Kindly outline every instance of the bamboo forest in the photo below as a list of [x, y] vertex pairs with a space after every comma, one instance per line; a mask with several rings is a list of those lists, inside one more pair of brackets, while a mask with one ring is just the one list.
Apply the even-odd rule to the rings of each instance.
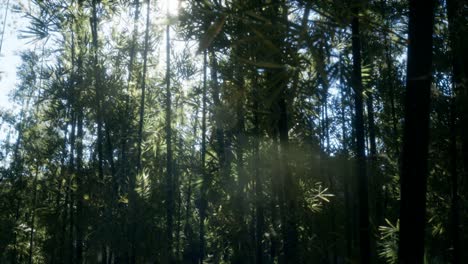
[[1, 0], [0, 5], [0, 85], [1, 97], [0, 114], [0, 264], [57, 264], [236, 263], [415, 264], [468, 263], [468, 0]]

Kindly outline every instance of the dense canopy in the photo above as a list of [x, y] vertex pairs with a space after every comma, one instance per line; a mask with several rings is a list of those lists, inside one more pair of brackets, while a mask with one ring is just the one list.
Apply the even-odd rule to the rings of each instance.
[[16, 37], [28, 40], [27, 49], [23, 50], [10, 105], [0, 107], [0, 263], [102, 264], [133, 263], [407, 263], [468, 263], [468, 10], [468, 0], [53, 0], [4, 1], [0, 9], [4, 40], [6, 17], [15, 13], [26, 26], [17, 30]]

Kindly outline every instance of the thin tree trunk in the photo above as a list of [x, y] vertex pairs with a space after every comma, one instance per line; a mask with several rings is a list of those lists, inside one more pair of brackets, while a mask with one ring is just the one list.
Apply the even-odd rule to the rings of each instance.
[[374, 115], [374, 111], [373, 104], [374, 106], [373, 99], [373, 94], [369, 93], [367, 97], [366, 103], [367, 105], [368, 128], [368, 132], [370, 151], [371, 160], [374, 160], [377, 154], [376, 141], [375, 120]]
[[428, 171], [429, 120], [430, 110], [430, 96], [432, 73], [431, 69], [432, 59], [432, 40], [434, 17], [434, 7], [435, 1], [409, 0], [409, 28], [408, 41], [407, 84], [405, 103], [405, 119], [403, 141], [403, 149], [401, 181], [400, 226], [398, 258], [401, 264], [424, 263], [424, 244], [426, 205], [426, 186]]
[[85, 229], [83, 225], [83, 197], [84, 193], [83, 182], [83, 177], [84, 175], [82, 170], [83, 162], [83, 113], [81, 109], [79, 109], [77, 115], [77, 129], [76, 148], [77, 156], [76, 161], [77, 173], [76, 182], [77, 182], [76, 215], [76, 264], [83, 264], [83, 245], [84, 235]]
[[149, 46], [149, 39], [150, 17], [150, 0], [146, 0], [147, 6], [146, 28], [145, 29], [145, 39], [143, 57], [143, 62], [142, 85], [141, 89], [140, 108], [139, 119], [138, 136], [138, 140], [137, 167], [137, 171], [140, 172], [142, 167], [141, 161], [142, 149], [143, 132], [144, 118], [145, 107], [146, 85], [147, 63], [147, 58]]
[[[182, 203], [182, 192], [180, 187], [181, 185], [181, 175], [182, 175], [180, 163], [176, 161], [175, 165], [175, 169], [174, 190], [176, 191], [177, 195], [177, 208], [176, 233], [176, 246], [175, 261], [178, 262], [180, 261], [180, 251], [181, 253], [180, 246], [181, 235]], [[182, 136], [179, 136], [179, 139], [177, 144], [178, 146], [179, 153], [183, 152], [182, 151], [182, 147], [183, 141]], [[183, 124], [183, 121], [180, 123]]]
[[[74, 192], [70, 186], [70, 196], [69, 215], [69, 219], [68, 246], [69, 250], [68, 255], [68, 263], [72, 264], [75, 263], [74, 252], [75, 254], [74, 245], [75, 243], [74, 238], [75, 218], [75, 209], [74, 211], [75, 205], [75, 197]], [[72, 181], [71, 184], [73, 184]]]
[[[74, 105], [72, 106], [76, 111], [77, 124], [76, 147], [76, 169], [77, 173], [76, 178], [77, 189], [76, 208], [76, 264], [83, 264], [83, 243], [85, 231], [83, 225], [83, 197], [84, 193], [83, 184], [83, 139], [84, 135], [83, 126], [83, 111], [81, 103], [81, 95], [80, 86], [82, 83], [82, 78], [81, 73], [83, 69], [83, 52], [78, 52], [76, 61], [77, 67], [77, 72], [74, 73], [74, 79], [76, 79], [76, 84], [73, 88], [73, 97]], [[77, 38], [77, 44], [80, 48], [83, 45], [81, 36], [78, 33]], [[78, 1], [78, 11], [82, 10], [81, 1]], [[74, 24], [76, 30], [79, 30], [79, 25], [76, 20]], [[75, 65], [74, 61], [71, 65]], [[76, 49], [72, 48], [73, 52]]]
[[68, 222], [69, 227], [68, 234], [67, 232], [68, 238], [68, 262], [71, 264], [73, 263], [74, 248], [73, 245], [74, 241], [73, 240], [74, 217], [73, 213], [74, 209], [74, 199], [72, 184], [73, 186], [73, 176], [75, 173], [75, 155], [76, 125], [77, 121], [75, 113], [71, 105], [75, 104], [74, 103], [72, 98], [72, 102], [70, 103], [71, 129], [70, 136], [69, 140], [70, 148], [67, 178], [67, 189], [68, 203], [69, 204], [65, 203], [68, 208], [69, 218], [68, 216], [69, 224]]
[[255, 190], [255, 221], [256, 219], [255, 225], [256, 233], [255, 237], [256, 241], [256, 264], [264, 264], [264, 245], [263, 241], [265, 216], [264, 215], [264, 207], [263, 184], [263, 180], [261, 176], [260, 167], [260, 139], [261, 135], [260, 128], [260, 123], [259, 110], [260, 112], [259, 101], [260, 100], [259, 89], [257, 79], [257, 69], [252, 69], [253, 74], [252, 78], [253, 100], [254, 129], [253, 142], [254, 168]]
[[171, 263], [173, 262], [173, 217], [174, 213], [173, 180], [173, 164], [172, 147], [171, 110], [171, 93], [170, 89], [171, 85], [170, 79], [171, 80], [170, 72], [171, 68], [170, 63], [170, 25], [168, 24], [166, 28], [166, 128], [165, 126], [166, 134], [166, 145], [167, 149], [166, 154], [166, 199], [167, 207], [166, 218], [167, 246], [168, 262]]
[[[391, 135], [391, 139], [389, 143], [389, 148], [392, 158], [396, 160], [397, 164], [396, 168], [400, 168], [401, 155], [399, 139], [400, 137], [398, 129], [399, 122], [396, 114], [397, 102], [400, 106], [400, 100], [396, 93], [397, 92], [396, 85], [394, 80], [396, 77], [394, 73], [394, 63], [392, 59], [391, 48], [392, 50], [392, 42], [389, 38], [389, 32], [391, 32], [392, 26], [387, 17], [387, 0], [381, 0], [381, 14], [385, 21], [385, 30], [382, 37], [384, 41], [385, 64], [387, 65], [387, 69], [385, 79], [385, 89], [388, 90], [388, 94], [390, 102], [390, 122], [392, 131]], [[377, 224], [381, 225], [386, 217], [386, 213], [389, 199], [389, 193], [388, 188], [385, 188], [381, 197], [380, 209], [378, 208], [381, 212], [377, 212]], [[379, 179], [382, 187], [384, 183], [383, 175], [380, 175]]]
[[359, 227], [360, 263], [365, 264], [370, 263], [370, 236], [369, 223], [368, 200], [368, 182], [366, 169], [365, 152], [364, 126], [363, 109], [363, 93], [361, 73], [361, 44], [359, 26], [359, 20], [358, 16], [359, 12], [359, 1], [355, 1], [354, 3], [352, 23], [352, 42], [353, 64], [353, 85], [355, 98], [355, 117], [356, 139], [356, 150], [357, 170], [358, 184], [359, 206]]
[[[279, 166], [278, 170], [280, 189], [278, 194], [280, 209], [280, 215], [282, 223], [282, 233], [284, 245], [284, 258], [279, 262], [292, 263], [296, 263], [300, 262], [300, 257], [298, 253], [298, 240], [297, 227], [299, 219], [297, 213], [297, 186], [289, 167], [289, 142], [288, 129], [289, 131], [288, 94], [287, 92], [289, 79], [287, 70], [283, 68], [281, 69], [275, 69], [270, 72], [268, 78], [272, 86], [277, 92], [274, 96], [274, 104], [271, 119], [276, 121], [273, 128], [277, 133], [273, 133], [279, 137], [278, 159], [277, 160]], [[273, 43], [277, 46], [280, 51], [272, 55], [275, 59], [275, 64], [282, 65], [284, 60], [281, 50], [285, 48], [284, 40], [286, 35], [285, 29], [282, 24], [288, 25], [288, 12], [286, 2], [282, 0], [273, 1], [270, 12], [271, 18], [271, 22], [275, 28], [273, 33]]]
[[92, 37], [93, 52], [94, 74], [94, 83], [96, 96], [95, 101], [96, 105], [97, 127], [97, 140], [98, 162], [98, 171], [99, 177], [102, 181], [104, 177], [103, 168], [103, 155], [102, 140], [103, 136], [102, 127], [102, 97], [100, 71], [98, 56], [98, 27], [97, 8], [97, 4], [98, 0], [92, 0], [92, 17], [91, 21]]
[[[21, 156], [19, 151], [23, 135], [23, 131], [25, 119], [25, 113], [28, 108], [29, 104], [29, 99], [27, 99], [26, 107], [24, 107], [24, 103], [22, 104], [22, 108], [20, 116], [20, 121], [19, 125], [18, 134], [15, 144], [13, 154], [14, 159], [13, 164], [13, 170], [15, 175], [19, 175], [18, 185], [21, 185], [23, 181], [22, 173], [23, 167], [21, 159], [20, 161]], [[20, 196], [21, 191], [19, 187], [15, 190], [18, 194], [15, 201], [15, 227], [18, 222], [20, 218], [20, 211], [22, 203], [22, 200]], [[11, 255], [11, 263], [16, 264], [18, 260], [18, 238], [16, 233], [13, 233], [13, 251]]]
[[[271, 236], [270, 247], [270, 263], [280, 263], [280, 224], [281, 226], [280, 220], [279, 211], [278, 207], [282, 208], [282, 199], [280, 199], [281, 187], [280, 176], [275, 165], [274, 169], [270, 170], [271, 175], [271, 188], [270, 209], [272, 230], [275, 230]], [[279, 157], [278, 156], [278, 135], [277, 128], [273, 128], [272, 135], [272, 147], [270, 150], [272, 156], [273, 164], [278, 164]]]
[[[189, 251], [187, 255], [184, 251], [184, 263], [199, 263], [194, 252], [199, 249], [194, 249], [193, 242], [193, 230], [190, 224], [191, 207], [192, 199], [192, 192], [193, 172], [189, 170], [188, 175], [188, 183], [186, 195], [185, 223], [184, 229], [184, 233], [186, 241], [186, 251]], [[197, 134], [197, 121], [195, 121], [193, 127], [193, 135], [196, 136]], [[195, 148], [196, 147], [192, 146], [191, 153], [192, 157], [195, 157]], [[195, 109], [194, 119], [196, 120], [198, 116], [198, 108]], [[192, 168], [196, 166], [196, 162], [192, 159], [190, 163]]]
[[[142, 147], [143, 135], [144, 117], [145, 107], [146, 85], [147, 65], [147, 61], [149, 45], [150, 10], [150, 0], [146, 0], [147, 10], [146, 19], [145, 38], [143, 56], [143, 69], [141, 83], [141, 92], [139, 116], [137, 142], [137, 159], [136, 164], [137, 168], [136, 173], [131, 172], [129, 182], [129, 209], [130, 219], [128, 228], [129, 232], [130, 256], [129, 254], [131, 264], [136, 263], [136, 239], [135, 235], [136, 229], [136, 195], [135, 191], [137, 174], [142, 173]], [[135, 14], [134, 22], [137, 23], [138, 15]], [[138, 12], [138, 3], [136, 3], [135, 12]], [[129, 74], [129, 86], [131, 79], [131, 71]], [[129, 70], [134, 66], [129, 65]], [[135, 24], [135, 31], [137, 30], [137, 26]], [[132, 54], [130, 59], [133, 59]]]
[[33, 184], [33, 192], [32, 203], [31, 218], [30, 227], [31, 227], [29, 240], [29, 264], [33, 264], [33, 252], [34, 242], [35, 222], [36, 211], [37, 201], [37, 187], [38, 173], [39, 169], [38, 162], [36, 162], [36, 167]]
[[351, 200], [350, 180], [348, 174], [348, 156], [347, 131], [346, 112], [345, 99], [347, 96], [347, 87], [345, 84], [343, 58], [340, 54], [340, 79], [341, 111], [341, 120], [342, 140], [343, 162], [343, 182], [344, 186], [345, 208], [345, 214], [348, 220], [349, 221], [345, 221], [345, 228], [346, 250], [346, 258], [351, 259], [353, 252], [354, 239], [353, 238], [353, 228], [354, 224], [352, 220], [354, 219], [353, 214]]
[[460, 125], [462, 148], [462, 158], [464, 166], [464, 171], [465, 177], [468, 177], [468, 109], [467, 105], [468, 99], [468, 68], [466, 64], [468, 60], [468, 52], [465, 50], [468, 43], [468, 26], [466, 23], [467, 11], [466, 7], [468, 4], [467, 0], [447, 0], [447, 12], [449, 23], [449, 30], [450, 44], [452, 51], [452, 70], [454, 89], [457, 99], [458, 110], [460, 121]]
[[[140, 105], [140, 120], [138, 129], [136, 171], [130, 165], [129, 159], [127, 157], [127, 144], [131, 134], [131, 125], [133, 113], [130, 109], [130, 97], [132, 86], [134, 70], [134, 63], [137, 50], [136, 51], [138, 32], [138, 22], [140, 14], [140, 0], [135, 0], [133, 3], [134, 7], [133, 30], [129, 56], [127, 83], [125, 98], [125, 108], [121, 123], [121, 131], [120, 144], [121, 144], [119, 168], [119, 177], [118, 182], [122, 185], [125, 181], [125, 177], [128, 177], [128, 193], [129, 205], [127, 211], [127, 216], [128, 220], [127, 224], [128, 246], [124, 255], [128, 260], [130, 264], [134, 264], [136, 261], [135, 246], [135, 213], [135, 189], [136, 175], [140, 172], [141, 164], [141, 142], [140, 129], [142, 126], [141, 113], [143, 108], [143, 104]], [[141, 97], [143, 102], [144, 94], [144, 88], [142, 88], [142, 93]], [[145, 77], [143, 77], [143, 82], [142, 87], [145, 87]], [[138, 78], [136, 86], [138, 87]], [[143, 71], [145, 76], [145, 68]], [[145, 34], [145, 41], [146, 39], [146, 32]], [[145, 55], [142, 56], [146, 59]]]
[[[65, 174], [65, 160], [67, 144], [66, 140], [63, 141], [60, 164], [60, 173], [58, 177], [58, 181], [57, 194], [55, 198], [55, 217], [58, 225], [54, 228], [53, 239], [57, 245], [53, 252], [53, 258], [52, 256], [53, 263], [59, 263], [63, 262], [63, 244], [61, 240], [62, 235], [61, 228], [64, 223], [61, 222], [62, 206], [61, 207], [62, 187], [63, 181]], [[66, 139], [68, 135], [68, 122], [63, 127], [64, 139]]]
[[[244, 110], [245, 92], [244, 82], [242, 74], [242, 67], [235, 58], [231, 59], [235, 65], [234, 68], [234, 73], [233, 80], [236, 87], [236, 97], [235, 108], [237, 119], [237, 123], [235, 128], [236, 146], [236, 168], [238, 180], [237, 185], [237, 191], [233, 194], [236, 199], [235, 216], [239, 225], [238, 232], [234, 240], [234, 256], [233, 263], [243, 263], [248, 261], [248, 242], [245, 218], [246, 212], [245, 195], [245, 191], [244, 191], [248, 181], [244, 166], [244, 151], [246, 138], [245, 131], [245, 114]], [[235, 57], [241, 57], [239, 48], [236, 48], [233, 53]]]
[[278, 124], [280, 144], [280, 172], [283, 176], [283, 186], [284, 205], [286, 206], [283, 218], [284, 218], [284, 243], [285, 263], [298, 263], [300, 257], [297, 253], [298, 247], [297, 220], [298, 220], [297, 214], [296, 187], [289, 168], [288, 161], [289, 149], [288, 124], [288, 115], [285, 95], [286, 91], [283, 91], [283, 93], [279, 99], [280, 118]]
[[459, 216], [460, 218], [459, 209], [459, 199], [458, 188], [459, 180], [458, 182], [457, 161], [457, 144], [456, 121], [456, 103], [454, 98], [452, 98], [450, 108], [450, 145], [449, 149], [450, 163], [451, 185], [452, 189], [451, 198], [451, 241], [453, 249], [452, 263], [457, 264], [461, 264], [460, 237], [460, 225]]
[[[179, 160], [180, 162], [180, 156], [173, 163], [174, 178], [173, 183], [174, 196], [176, 197], [175, 206], [174, 204], [176, 218], [175, 221], [175, 241], [174, 262], [179, 264], [180, 260], [180, 247], [181, 229], [182, 207], [182, 202], [181, 181], [181, 172]], [[183, 153], [182, 148], [182, 136], [175, 131], [174, 134], [174, 144], [176, 147], [176, 153]], [[178, 113], [183, 113], [183, 102], [180, 97], [178, 99], [176, 96], [175, 106], [176, 120]], [[180, 118], [180, 124], [183, 124], [184, 119], [182, 114]]]
[[202, 135], [201, 158], [202, 182], [200, 193], [200, 209], [199, 242], [199, 263], [202, 264], [204, 259], [205, 253], [205, 228], [204, 224], [206, 216], [207, 203], [206, 198], [206, 194], [208, 183], [207, 175], [205, 166], [206, 156], [206, 110], [207, 98], [206, 94], [207, 90], [207, 53], [205, 49], [203, 56], [203, 83], [202, 106]]
[[[97, 12], [98, 4], [98, 0], [92, 0], [92, 16], [90, 20], [92, 37], [93, 63], [93, 67], [95, 95], [94, 101], [95, 101], [96, 112], [97, 130], [97, 145], [98, 167], [98, 176], [100, 181], [104, 182], [104, 168], [103, 145], [103, 126], [102, 103], [103, 94], [101, 80], [101, 68], [99, 62], [98, 28], [98, 16]], [[102, 246], [103, 254], [102, 263], [106, 263], [107, 259], [107, 238], [103, 238]], [[104, 208], [104, 217], [106, 221], [108, 221], [110, 208]]]
[[[323, 43], [321, 43], [316, 55], [319, 61], [319, 65], [323, 67], [321, 70], [322, 74], [319, 74], [319, 83], [322, 88], [321, 92], [321, 117], [319, 121], [321, 134], [320, 137], [320, 174], [325, 176], [328, 180], [331, 192], [335, 192], [334, 180], [332, 175], [329, 171], [328, 160], [328, 155], [330, 155], [330, 137], [329, 128], [328, 105], [328, 96], [329, 90], [328, 77], [325, 72], [326, 58], [326, 51], [324, 48]], [[336, 230], [335, 208], [333, 204], [331, 204], [329, 210], [330, 224], [331, 244], [330, 248], [331, 252], [327, 252], [331, 255], [334, 264], [337, 262]]]
[[[133, 32], [129, 55], [128, 74], [127, 79], [127, 83], [125, 99], [125, 115], [131, 115], [129, 110], [130, 106], [130, 100], [131, 86], [133, 78], [133, 72], [137, 41], [138, 33], [138, 23], [140, 12], [139, 8], [140, 6], [140, 0], [135, 0], [133, 4], [135, 5], [134, 11], [133, 28]], [[128, 174], [126, 173], [127, 169], [127, 142], [129, 134], [129, 124], [128, 122], [130, 118], [124, 116], [124, 120], [122, 121], [122, 125], [121, 130], [123, 134], [121, 138], [121, 163], [122, 176]], [[137, 159], [137, 170], [139, 165], [139, 153]], [[145, 43], [146, 41], [146, 31], [145, 33]], [[129, 182], [133, 181], [129, 178]]]
[[[468, 110], [467, 106], [468, 100], [468, 68], [466, 64], [468, 60], [468, 53], [465, 48], [468, 44], [468, 26], [466, 22], [468, 1], [464, 0], [447, 0], [447, 14], [449, 25], [449, 35], [450, 45], [452, 52], [452, 88], [455, 99], [451, 107], [452, 117], [453, 121], [451, 129], [456, 130], [450, 132], [456, 135], [451, 135], [453, 148], [450, 153], [452, 161], [452, 209], [452, 227], [453, 263], [462, 263], [466, 259], [468, 255], [461, 250], [466, 242], [459, 234], [465, 234], [464, 225], [460, 225], [459, 220], [459, 210], [466, 210], [459, 203], [460, 196], [458, 193], [458, 180], [456, 159], [457, 155], [456, 139], [460, 135], [462, 153], [461, 158], [463, 166], [462, 169], [462, 178], [468, 179]], [[456, 122], [458, 116], [459, 121]], [[463, 189], [459, 192], [463, 193]]]
[[[368, 174], [371, 179], [370, 184], [372, 189], [371, 194], [372, 200], [375, 201], [373, 205], [374, 213], [372, 217], [373, 219], [372, 223], [374, 228], [378, 226], [383, 223], [383, 204], [382, 181], [381, 176], [378, 172], [377, 167], [377, 155], [375, 123], [373, 103], [373, 96], [372, 91], [368, 95], [366, 102], [367, 106], [368, 132], [370, 151], [370, 156], [368, 160], [369, 164], [369, 169]], [[377, 257], [377, 245], [374, 239], [370, 241], [371, 258], [371, 262], [375, 264]]]
[[[400, 145], [398, 141], [398, 119], [396, 113], [396, 101], [395, 103], [396, 98], [395, 91], [396, 91], [393, 79], [394, 78], [393, 69], [393, 62], [391, 57], [390, 48], [386, 46], [385, 50], [386, 58], [386, 62], [388, 69], [387, 83], [389, 91], [390, 101], [391, 115], [392, 131], [393, 139], [394, 155], [399, 161], [400, 153]], [[391, 41], [387, 41], [389, 46], [391, 45]], [[385, 39], [389, 38], [385, 34]]]
[[224, 179], [229, 175], [227, 175], [226, 152], [225, 139], [223, 127], [222, 112], [222, 104], [220, 100], [220, 90], [218, 82], [218, 65], [215, 53], [213, 49], [210, 49], [210, 62], [211, 66], [210, 70], [211, 76], [211, 81], [213, 86], [212, 93], [213, 103], [214, 109], [215, 133], [217, 141], [217, 154], [219, 161], [219, 167], [221, 178]]

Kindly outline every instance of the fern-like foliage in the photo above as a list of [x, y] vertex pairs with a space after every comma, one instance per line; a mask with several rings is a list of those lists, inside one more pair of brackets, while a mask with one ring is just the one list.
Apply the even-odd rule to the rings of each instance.
[[380, 258], [384, 259], [387, 263], [392, 264], [397, 263], [398, 257], [398, 241], [399, 223], [398, 219], [395, 225], [391, 223], [388, 219], [384, 219], [387, 224], [388, 225], [380, 226], [379, 225], [380, 240], [378, 243], [379, 248], [378, 250], [378, 254]]

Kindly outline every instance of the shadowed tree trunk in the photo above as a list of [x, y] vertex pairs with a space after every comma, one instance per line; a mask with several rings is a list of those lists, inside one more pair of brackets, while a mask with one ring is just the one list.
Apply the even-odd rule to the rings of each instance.
[[[185, 243], [183, 261], [185, 263], [198, 263], [197, 254], [199, 249], [194, 247], [193, 229], [190, 223], [190, 216], [192, 212], [191, 205], [192, 196], [193, 172], [187, 172], [188, 176], [188, 179], [186, 195], [185, 221], [184, 228]], [[197, 107], [193, 116], [195, 120], [193, 127], [193, 135], [196, 136], [197, 134], [197, 120], [199, 108]], [[192, 145], [191, 150], [191, 156], [195, 158], [195, 146]], [[195, 160], [191, 160], [189, 163], [192, 167], [196, 166], [197, 162]]]
[[102, 140], [103, 136], [102, 127], [102, 97], [100, 71], [98, 56], [98, 27], [97, 8], [98, 0], [92, 0], [92, 19], [90, 20], [91, 24], [92, 34], [93, 58], [94, 68], [94, 75], [95, 99], [96, 108], [97, 124], [97, 141], [98, 163], [98, 174], [101, 181], [104, 177], [103, 170], [103, 159]]
[[[279, 203], [283, 244], [283, 257], [278, 260], [283, 263], [296, 263], [300, 262], [300, 257], [298, 253], [298, 241], [297, 226], [298, 222], [297, 209], [297, 186], [289, 167], [289, 137], [288, 133], [289, 129], [288, 96], [288, 86], [289, 76], [287, 68], [285, 66], [278, 69], [273, 69], [269, 71], [268, 79], [273, 99], [272, 112], [270, 117], [274, 124], [273, 129], [273, 136], [279, 139], [277, 160], [278, 164], [278, 178], [279, 188], [277, 192]], [[286, 31], [288, 23], [288, 12], [286, 2], [282, 0], [277, 0], [272, 2], [270, 9], [271, 22], [273, 26], [272, 39], [273, 44], [277, 47], [277, 51], [273, 52], [270, 59], [277, 65], [285, 65], [285, 59], [282, 51], [286, 49], [285, 39], [287, 35]]]
[[168, 263], [172, 263], [174, 261], [173, 256], [173, 219], [174, 211], [173, 168], [172, 141], [172, 137], [171, 120], [172, 116], [171, 109], [171, 73], [170, 54], [171, 50], [170, 43], [170, 25], [168, 24], [166, 28], [166, 125], [165, 129], [166, 135], [166, 148], [167, 146], [166, 157], [166, 204], [167, 208], [166, 217], [167, 237], [166, 246], [167, 244]]
[[457, 139], [460, 135], [462, 153], [461, 158], [463, 166], [462, 171], [463, 178], [468, 179], [468, 110], [467, 106], [468, 100], [468, 67], [466, 63], [468, 60], [468, 53], [465, 48], [468, 44], [468, 26], [467, 22], [468, 12], [466, 7], [468, 4], [468, 0], [447, 0], [447, 13], [449, 25], [449, 36], [452, 59], [452, 88], [455, 99], [451, 107], [451, 134], [451, 141], [452, 147], [451, 151], [452, 197], [452, 235], [453, 257], [453, 263], [462, 263], [468, 256], [460, 250], [466, 242], [460, 234], [464, 234], [459, 218], [460, 218], [459, 211], [467, 209], [460, 208], [459, 201], [458, 187], [457, 156]]
[[[140, 104], [140, 120], [138, 129], [137, 148], [136, 172], [128, 167], [130, 167], [127, 150], [127, 143], [130, 133], [130, 125], [132, 117], [133, 116], [130, 110], [130, 96], [133, 78], [133, 73], [137, 42], [138, 30], [138, 23], [140, 12], [140, 0], [135, 0], [133, 3], [134, 7], [133, 26], [133, 31], [129, 53], [128, 73], [126, 89], [124, 114], [120, 129], [122, 134], [120, 140], [121, 148], [120, 152], [119, 183], [123, 184], [125, 181], [124, 177], [128, 177], [128, 199], [129, 203], [127, 211], [127, 232], [128, 246], [125, 251], [124, 256], [126, 259], [127, 257], [130, 264], [134, 264], [136, 260], [135, 257], [135, 213], [135, 188], [136, 176], [139, 172], [141, 167], [141, 138], [139, 133], [141, 126], [141, 113], [143, 111], [144, 106]], [[144, 95], [145, 77], [143, 77], [142, 92], [141, 100], [144, 100]]]
[[219, 159], [219, 168], [221, 177], [224, 178], [226, 177], [226, 159], [224, 139], [224, 135], [222, 115], [222, 104], [220, 100], [220, 90], [218, 82], [218, 65], [216, 55], [213, 49], [210, 49], [210, 61], [211, 67], [210, 69], [212, 86], [213, 86], [212, 92], [212, 96], [214, 109], [214, 114], [215, 132], [217, 143], [217, 147], [216, 151]]
[[202, 135], [201, 158], [202, 182], [200, 193], [200, 202], [199, 209], [200, 213], [199, 236], [199, 263], [202, 264], [204, 260], [205, 252], [205, 222], [207, 206], [206, 195], [207, 187], [208, 183], [207, 174], [205, 166], [206, 158], [206, 110], [207, 98], [206, 94], [207, 90], [207, 51], [205, 50], [203, 54], [203, 74], [202, 109]]
[[259, 93], [257, 68], [253, 68], [252, 71], [253, 75], [252, 79], [253, 99], [253, 119], [254, 123], [253, 142], [253, 157], [255, 166], [254, 169], [255, 193], [255, 228], [256, 232], [255, 237], [255, 243], [256, 251], [255, 255], [256, 263], [260, 264], [264, 263], [264, 246], [263, 239], [265, 220], [264, 212], [263, 179], [261, 176], [260, 166], [260, 139], [261, 135], [260, 128], [260, 123], [259, 110], [260, 112], [259, 102], [260, 98]]
[[432, 74], [431, 70], [432, 60], [432, 41], [435, 1], [410, 0], [409, 5], [409, 22], [407, 76], [405, 106], [405, 117], [403, 143], [401, 182], [400, 227], [398, 259], [401, 264], [424, 263], [424, 244], [426, 205], [426, 186], [428, 171], [427, 165], [429, 136], [430, 95]]
[[[83, 200], [84, 190], [83, 186], [84, 182], [83, 165], [83, 139], [84, 135], [83, 122], [84, 121], [83, 108], [81, 101], [81, 86], [83, 82], [83, 78], [82, 74], [83, 68], [83, 60], [84, 54], [80, 51], [77, 55], [76, 64], [77, 62], [76, 83], [76, 88], [74, 96], [77, 122], [76, 151], [77, 152], [76, 163], [77, 174], [76, 181], [77, 186], [76, 211], [76, 264], [82, 264], [83, 262], [84, 247], [83, 246], [85, 233], [85, 229], [83, 225], [84, 218], [83, 211]], [[83, 45], [82, 37], [78, 33], [77, 37], [77, 45], [79, 46]], [[74, 25], [77, 32], [78, 32], [80, 25], [77, 20]], [[78, 10], [82, 10], [82, 3], [81, 0], [78, 3]]]
[[[101, 68], [99, 63], [99, 59], [98, 30], [98, 17], [97, 12], [98, 4], [98, 0], [92, 0], [91, 15], [90, 23], [92, 36], [93, 65], [93, 67], [95, 96], [94, 101], [95, 105], [97, 128], [97, 140], [98, 172], [98, 176], [100, 181], [104, 182], [104, 174], [103, 145], [103, 127], [102, 104], [102, 96], [101, 73]], [[100, 263], [107, 263], [107, 238], [103, 238], [101, 245], [101, 253], [103, 256]], [[104, 210], [104, 217], [108, 219], [109, 213], [109, 208], [100, 210]]]
[[[83, 113], [81, 109], [77, 109], [77, 122], [76, 153], [77, 151], [76, 166], [77, 175], [76, 180], [77, 186], [76, 209], [76, 260], [77, 264], [83, 264], [83, 248], [85, 229], [83, 225], [84, 216], [83, 213], [83, 200], [84, 190], [83, 186], [84, 180], [84, 176], [82, 168], [83, 166], [83, 138], [84, 134], [83, 129]], [[77, 107], [79, 108], [82, 106], [78, 105]]]
[[32, 204], [31, 215], [30, 226], [31, 228], [29, 238], [29, 264], [33, 264], [33, 254], [34, 242], [35, 222], [36, 213], [37, 201], [37, 184], [39, 169], [38, 163], [36, 160], [36, 166], [34, 175], [33, 186], [33, 191]]
[[357, 171], [356, 172], [358, 180], [359, 214], [359, 237], [360, 259], [360, 263], [366, 264], [370, 263], [370, 241], [368, 197], [368, 182], [366, 166], [364, 125], [363, 108], [363, 90], [361, 72], [361, 45], [359, 23], [360, 1], [354, 1], [352, 24], [352, 45], [353, 65], [352, 82], [353, 82], [355, 106], [355, 126]]
[[351, 196], [350, 177], [348, 171], [348, 154], [349, 156], [348, 144], [346, 112], [346, 99], [348, 92], [348, 88], [345, 82], [345, 76], [344, 68], [345, 68], [343, 56], [344, 55], [340, 54], [340, 64], [339, 68], [340, 86], [341, 105], [340, 118], [342, 138], [341, 139], [342, 143], [343, 165], [343, 179], [342, 177], [343, 182], [345, 205], [345, 216], [349, 219], [345, 223], [344, 230], [345, 228], [346, 252], [346, 257], [350, 260], [353, 254], [354, 243], [353, 228], [354, 224], [352, 220], [353, 218], [354, 220], [352, 207]]
[[453, 252], [452, 260], [454, 264], [458, 264], [461, 263], [460, 238], [459, 231], [460, 233], [460, 224], [459, 219], [460, 215], [459, 210], [459, 199], [458, 188], [459, 180], [458, 182], [457, 161], [457, 153], [458, 155], [457, 146], [456, 119], [456, 103], [454, 98], [452, 98], [450, 103], [450, 121], [449, 125], [450, 133], [450, 138], [449, 155], [451, 183], [452, 190], [451, 197], [451, 238], [452, 242]]

